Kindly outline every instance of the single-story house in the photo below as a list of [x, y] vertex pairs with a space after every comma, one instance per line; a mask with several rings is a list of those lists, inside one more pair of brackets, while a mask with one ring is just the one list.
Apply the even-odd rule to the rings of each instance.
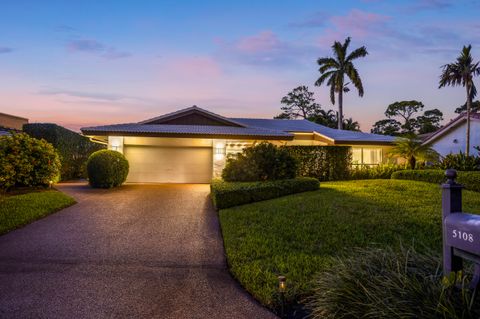
[[352, 146], [354, 164], [375, 165], [385, 162], [385, 153], [394, 141], [394, 137], [365, 133], [333, 129], [305, 120], [262, 119], [246, 118], [227, 118], [195, 106], [136, 123], [108, 125], [82, 128], [82, 133], [94, 140], [108, 144], [108, 148], [123, 153], [129, 162], [130, 171], [126, 182], [208, 183], [214, 177], [220, 176], [225, 164], [226, 155], [240, 152], [244, 148], [261, 141], [266, 141], [279, 145], [345, 145]]
[[22, 130], [23, 126], [23, 125], [28, 123], [28, 119], [21, 117], [13, 115], [2, 113], [0, 113], [0, 136], [6, 135], [10, 135], [10, 131], [18, 132]]
[[[465, 153], [466, 149], [466, 136], [467, 118], [466, 113], [462, 113], [457, 117], [441, 128], [426, 138], [423, 143], [430, 146], [442, 156], [445, 156], [451, 153], [456, 154], [461, 152]], [[470, 144], [470, 154], [478, 154], [478, 151], [473, 148], [476, 146], [480, 146], [480, 113], [471, 113], [470, 116], [471, 121]]]

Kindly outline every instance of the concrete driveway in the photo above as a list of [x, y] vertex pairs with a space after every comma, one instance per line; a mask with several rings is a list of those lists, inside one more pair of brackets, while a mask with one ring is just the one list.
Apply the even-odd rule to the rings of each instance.
[[227, 269], [217, 216], [208, 199], [209, 185], [129, 185], [113, 190], [94, 190], [83, 184], [63, 184], [57, 188], [71, 195], [78, 201], [76, 205], [0, 237], [0, 318], [275, 318], [272, 314], [255, 302], [231, 277]]

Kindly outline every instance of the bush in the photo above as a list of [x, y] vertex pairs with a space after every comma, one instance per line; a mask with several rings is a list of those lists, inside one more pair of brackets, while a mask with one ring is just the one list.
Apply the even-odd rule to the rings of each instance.
[[22, 133], [9, 136], [4, 136], [0, 137], [0, 188], [7, 189], [17, 186], [48, 186], [50, 182], [57, 182], [59, 177], [60, 167], [59, 155], [52, 145], [44, 140], [35, 139], [25, 134]]
[[284, 148], [279, 148], [270, 143], [263, 142], [252, 147], [244, 148], [243, 152], [227, 159], [226, 165], [222, 173], [222, 178], [227, 181], [261, 181], [270, 180], [289, 179], [294, 178], [297, 166], [294, 158], [289, 155]]
[[98, 188], [109, 188], [119, 186], [126, 180], [129, 169], [129, 164], [125, 157], [120, 152], [109, 150], [100, 150], [90, 155], [87, 162], [87, 169], [90, 186]]
[[421, 254], [412, 249], [401, 248], [397, 251], [390, 249], [358, 249], [343, 257], [335, 259], [335, 266], [321, 273], [316, 280], [314, 294], [310, 301], [309, 305], [312, 310], [312, 318], [480, 318], [480, 303], [476, 303], [472, 294], [466, 287], [466, 281], [461, 281], [465, 288], [459, 289], [453, 288], [451, 284], [454, 280], [442, 279], [440, 257], [432, 254]]
[[353, 168], [350, 172], [350, 180], [371, 179], [390, 179], [392, 174], [397, 171], [406, 169], [404, 165], [386, 164], [385, 165], [367, 166], [361, 166], [359, 165]]
[[273, 181], [255, 182], [227, 182], [220, 180], [213, 180], [211, 184], [211, 195], [213, 203], [216, 209], [221, 209], [244, 204], [270, 199], [283, 196], [290, 194], [316, 190], [319, 188], [319, 183], [318, 179], [302, 177], [300, 178]]
[[[394, 179], [413, 180], [439, 184], [446, 182], [445, 172], [444, 170], [432, 169], [427, 170], [406, 170], [394, 172], [390, 178]], [[460, 171], [458, 173], [457, 182], [463, 185], [466, 189], [474, 191], [480, 192], [480, 171]]]
[[60, 179], [64, 181], [74, 179], [83, 178], [87, 178], [86, 169], [86, 162], [89, 156], [94, 152], [105, 148], [104, 145], [92, 142], [86, 137], [55, 124], [43, 123], [24, 124], [23, 131], [33, 137], [40, 139], [42, 138], [53, 145], [57, 150], [59, 152], [61, 164], [61, 170]]
[[351, 163], [351, 148], [348, 146], [289, 146], [284, 148], [297, 160], [298, 165], [297, 172], [297, 176], [312, 177], [316, 178], [321, 181], [326, 181], [343, 180], [348, 179]]
[[438, 168], [445, 169], [455, 169], [461, 171], [476, 171], [480, 170], [480, 157], [471, 155], [467, 157], [465, 153], [460, 152], [459, 154], [449, 154], [444, 158]]

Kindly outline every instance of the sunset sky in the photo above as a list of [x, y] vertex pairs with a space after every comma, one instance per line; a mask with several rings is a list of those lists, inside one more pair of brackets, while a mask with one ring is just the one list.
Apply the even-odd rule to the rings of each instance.
[[365, 44], [370, 54], [357, 63], [365, 88], [365, 96], [361, 99], [353, 90], [345, 96], [344, 112], [359, 121], [363, 131], [369, 131], [373, 122], [382, 118], [386, 106], [394, 101], [416, 99], [424, 102], [427, 108], [439, 108], [444, 112], [446, 121], [454, 116], [453, 110], [466, 101], [463, 87], [438, 89], [438, 79], [441, 65], [454, 61], [463, 45], [472, 44], [475, 61], [480, 60], [480, 2], [436, 0], [410, 1], [386, 1], [374, 0], [352, 1], [127, 1], [97, 1], [2, 0], [0, 14], [0, 112], [26, 117], [32, 122], [53, 122], [75, 130], [90, 125], [134, 122], [186, 107], [194, 104], [225, 116], [270, 118], [280, 112], [280, 99], [297, 85], [307, 85], [314, 91], [318, 102], [326, 109], [332, 108], [327, 87], [313, 87], [319, 74], [316, 59], [330, 54], [333, 41], [352, 37], [352, 49]]

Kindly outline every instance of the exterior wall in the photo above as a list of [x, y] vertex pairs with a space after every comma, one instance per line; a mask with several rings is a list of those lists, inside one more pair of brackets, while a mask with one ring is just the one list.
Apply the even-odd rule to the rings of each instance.
[[0, 113], [0, 127], [3, 127], [11, 129], [22, 130], [23, 126], [23, 125], [28, 123], [28, 119], [2, 113]]
[[[466, 121], [456, 127], [445, 133], [437, 139], [430, 143], [430, 146], [435, 150], [442, 156], [445, 156], [451, 153], [455, 154], [461, 152], [465, 153], [466, 143]], [[480, 146], [480, 120], [472, 118], [471, 121], [470, 154], [478, 154], [478, 151], [472, 148], [476, 146]]]

